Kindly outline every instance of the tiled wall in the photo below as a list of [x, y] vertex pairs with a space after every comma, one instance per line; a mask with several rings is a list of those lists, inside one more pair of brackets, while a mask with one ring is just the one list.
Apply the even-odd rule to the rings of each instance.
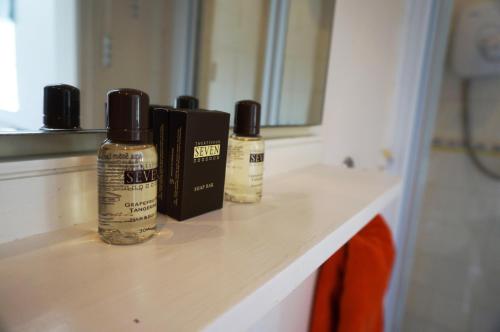
[[[480, 175], [461, 148], [448, 149], [442, 146], [433, 148], [430, 156], [428, 178], [418, 231], [410, 289], [408, 294], [404, 324], [404, 331], [500, 331], [500, 183]], [[470, 106], [473, 122], [474, 141], [492, 145], [500, 143], [500, 78], [482, 78], [471, 81]], [[443, 83], [442, 93], [436, 122], [435, 135], [439, 140], [461, 142], [461, 79], [455, 75], [448, 64]], [[480, 154], [487, 165], [500, 173], [500, 154]], [[457, 1], [457, 10], [462, 6], [473, 1]]]
[[430, 156], [429, 175], [419, 227], [410, 289], [407, 302], [404, 324], [404, 331], [500, 331], [500, 203], [500, 185], [484, 177], [477, 172], [463, 153], [440, 151], [433, 151]]

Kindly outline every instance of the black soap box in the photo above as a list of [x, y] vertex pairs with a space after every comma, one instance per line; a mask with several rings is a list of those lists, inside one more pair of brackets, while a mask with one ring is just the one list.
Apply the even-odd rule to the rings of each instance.
[[151, 105], [150, 110], [150, 121], [153, 134], [153, 141], [157, 151], [158, 157], [158, 186], [157, 201], [158, 211], [165, 214], [167, 213], [166, 207], [167, 205], [167, 184], [168, 180], [167, 176], [168, 172], [168, 135], [169, 113], [173, 108], [169, 106]]
[[166, 206], [160, 206], [160, 212], [165, 210], [168, 215], [180, 221], [214, 210], [222, 208], [223, 201], [229, 123], [229, 114], [221, 111], [169, 109], [168, 150], [168, 181], [166, 193]]

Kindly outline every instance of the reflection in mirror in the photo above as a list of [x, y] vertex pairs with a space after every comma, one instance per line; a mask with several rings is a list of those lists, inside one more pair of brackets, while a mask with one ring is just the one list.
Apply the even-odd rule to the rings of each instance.
[[271, 126], [320, 124], [332, 25], [334, 0], [104, 0], [0, 0], [0, 100], [0, 131], [35, 130], [43, 125], [43, 86], [62, 83], [73, 85], [80, 88], [80, 120], [82, 128], [104, 128], [104, 103], [106, 92], [111, 89], [125, 87], [140, 89], [148, 93], [153, 104], [171, 105], [177, 95], [190, 94], [200, 97], [200, 107], [221, 110], [232, 113], [235, 101], [243, 99], [253, 99], [262, 102], [262, 125]]
[[200, 47], [198, 54], [198, 70], [197, 93], [202, 103], [214, 108], [219, 107], [226, 111], [232, 112], [234, 101], [242, 99], [252, 99], [260, 101], [262, 105], [262, 125], [309, 125], [320, 124], [329, 51], [334, 0], [247, 1], [243, 0], [210, 0], [202, 2], [201, 18]]

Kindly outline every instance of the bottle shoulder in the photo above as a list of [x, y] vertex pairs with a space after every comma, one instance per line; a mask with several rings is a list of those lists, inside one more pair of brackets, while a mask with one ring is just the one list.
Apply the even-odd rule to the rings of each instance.
[[246, 149], [250, 149], [248, 150], [251, 151], [263, 153], [265, 148], [265, 144], [263, 139], [259, 136], [260, 137], [250, 137], [238, 136], [234, 135], [229, 138], [229, 147], [230, 149], [234, 148], [239, 147]]
[[264, 147], [264, 141], [261, 136], [254, 137], [250, 137], [233, 135], [229, 137], [229, 144], [232, 145], [250, 145], [255, 146]]
[[139, 144], [131, 143], [122, 143], [114, 142], [109, 140], [105, 140], [100, 146], [99, 150], [109, 150], [122, 151], [137, 152], [143, 150], [155, 150], [155, 146], [153, 144], [137, 143]]
[[264, 143], [264, 139], [260, 136], [246, 137], [248, 136], [241, 136], [234, 134], [229, 137], [229, 140], [239, 142], [258, 142], [256, 143], [262, 142], [263, 145]]

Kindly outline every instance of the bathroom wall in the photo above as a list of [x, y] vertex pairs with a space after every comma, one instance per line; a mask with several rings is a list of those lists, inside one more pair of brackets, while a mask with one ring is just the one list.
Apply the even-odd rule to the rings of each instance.
[[403, 46], [402, 34], [407, 23], [405, 9], [410, 0], [392, 0], [374, 1], [352, 0], [338, 0], [335, 7], [334, 23], [323, 119], [324, 136], [330, 145], [324, 159], [329, 163], [341, 164], [347, 156], [352, 157], [357, 167], [368, 168], [379, 168], [383, 161], [382, 151], [386, 143], [384, 139], [391, 129], [389, 123], [396, 112], [394, 102], [397, 91], [396, 82], [398, 78], [401, 53]]
[[406, 307], [404, 322], [404, 331], [498, 331], [500, 327], [500, 311], [498, 303], [500, 296], [500, 211], [498, 202], [500, 201], [500, 185], [484, 177], [477, 172], [463, 153], [434, 150], [430, 157], [428, 178], [421, 218], [419, 224], [412, 277]]
[[[404, 319], [404, 331], [498, 331], [500, 327], [500, 209], [500, 183], [485, 177], [476, 170], [461, 148], [462, 79], [454, 73], [449, 60], [444, 77], [434, 136], [435, 140], [430, 156], [427, 182], [423, 206], [419, 223], [413, 270]], [[474, 142], [492, 146], [500, 143], [500, 78], [481, 78], [472, 80], [470, 90], [470, 110], [472, 117]], [[490, 168], [500, 172], [500, 154], [484, 151], [480, 156]], [[456, 1], [456, 13], [466, 5], [475, 1]]]

